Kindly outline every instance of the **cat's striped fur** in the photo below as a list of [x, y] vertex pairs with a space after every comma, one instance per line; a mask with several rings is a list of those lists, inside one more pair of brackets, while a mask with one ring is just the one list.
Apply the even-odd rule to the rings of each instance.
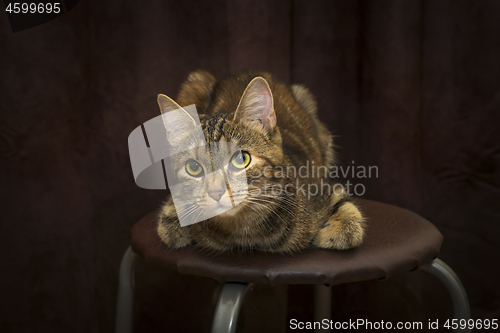
[[[212, 75], [204, 71], [197, 71], [190, 74], [186, 82], [182, 86], [176, 103], [170, 100], [173, 105], [166, 109], [195, 104], [198, 111], [206, 142], [233, 142], [252, 155], [252, 163], [247, 169], [249, 192], [245, 200], [238, 206], [236, 214], [225, 214], [185, 227], [181, 227], [171, 197], [167, 200], [159, 216], [158, 233], [164, 243], [171, 248], [177, 248], [193, 244], [206, 250], [213, 251], [250, 250], [254, 249], [271, 252], [293, 253], [312, 247], [345, 250], [362, 244], [364, 232], [362, 215], [346, 193], [309, 196], [300, 191], [293, 191], [309, 183], [321, 186], [321, 179], [317, 177], [297, 178], [278, 174], [278, 166], [292, 166], [297, 169], [308, 162], [329, 167], [335, 162], [332, 137], [326, 127], [317, 117], [315, 100], [307, 88], [299, 85], [287, 86], [268, 73], [248, 71], [218, 82]], [[242, 98], [246, 88], [257, 76], [265, 79], [272, 94], [276, 123], [273, 127], [273, 118], [267, 118], [269, 123], [252, 122], [252, 113], [246, 116], [234, 111], [245, 102]], [[287, 186], [294, 195], [285, 194], [263, 193], [263, 186], [269, 187], [274, 185]], [[262, 182], [254, 182], [260, 177]], [[323, 179], [331, 184], [332, 180]]]

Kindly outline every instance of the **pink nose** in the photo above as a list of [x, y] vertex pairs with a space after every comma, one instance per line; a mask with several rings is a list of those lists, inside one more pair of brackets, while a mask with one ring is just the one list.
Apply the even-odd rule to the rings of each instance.
[[211, 198], [218, 202], [221, 198], [223, 195], [225, 191], [219, 190], [212, 190], [214, 191], [209, 191], [208, 193]]

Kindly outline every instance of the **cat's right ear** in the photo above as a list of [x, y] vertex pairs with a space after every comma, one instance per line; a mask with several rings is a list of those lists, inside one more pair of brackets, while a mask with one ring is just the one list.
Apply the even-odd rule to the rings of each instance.
[[259, 76], [254, 78], [247, 86], [240, 101], [235, 113], [234, 119], [246, 124], [246, 126], [258, 129], [267, 132], [271, 132], [276, 125], [277, 120], [274, 108], [273, 96], [268, 83], [264, 78]]
[[173, 100], [167, 96], [159, 93], [158, 98], [158, 104], [162, 114], [162, 118], [167, 134], [167, 140], [173, 145], [180, 143], [181, 139], [196, 128], [196, 123], [189, 113]]

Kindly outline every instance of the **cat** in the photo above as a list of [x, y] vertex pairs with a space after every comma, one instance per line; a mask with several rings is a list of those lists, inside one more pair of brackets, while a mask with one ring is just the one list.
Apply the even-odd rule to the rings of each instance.
[[[316, 101], [310, 91], [303, 85], [288, 86], [274, 76], [266, 72], [247, 70], [218, 82], [209, 72], [199, 70], [191, 73], [182, 85], [176, 101], [164, 95], [158, 95], [158, 104], [162, 113], [169, 143], [188, 142], [189, 130], [182, 125], [183, 120], [192, 118], [180, 107], [195, 104], [205, 142], [232, 143], [241, 149], [229, 161], [210, 161], [210, 157], [198, 161], [194, 151], [178, 157], [165, 165], [179, 181], [189, 180], [195, 185], [190, 190], [194, 198], [186, 204], [188, 212], [192, 203], [191, 212], [205, 205], [225, 205], [235, 200], [242, 201], [233, 208], [198, 223], [181, 227], [172, 196], [168, 198], [159, 214], [157, 232], [163, 243], [170, 248], [176, 249], [191, 245], [210, 252], [241, 251], [254, 250], [279, 253], [295, 253], [312, 248], [344, 250], [356, 247], [362, 243], [365, 232], [365, 219], [348, 194], [338, 188], [327, 193], [313, 195], [306, 190], [314, 183], [317, 187], [334, 184], [333, 180], [308, 174], [305, 178], [295, 174], [284, 174], [283, 170], [298, 169], [309, 161], [309, 165], [331, 167], [334, 163], [333, 139], [327, 128], [318, 118]], [[239, 192], [231, 191], [224, 181], [217, 181], [210, 177], [210, 164], [233, 169], [244, 175], [247, 191], [238, 199]], [[289, 189], [280, 193], [269, 190], [274, 186]]]

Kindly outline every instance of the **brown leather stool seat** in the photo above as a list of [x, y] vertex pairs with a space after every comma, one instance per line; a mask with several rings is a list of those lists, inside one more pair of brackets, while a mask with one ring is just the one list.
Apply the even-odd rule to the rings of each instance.
[[143, 257], [149, 262], [164, 265], [181, 273], [211, 278], [220, 282], [228, 282], [265, 283], [273, 285], [284, 284], [326, 284], [333, 285], [388, 277], [394, 274], [408, 272], [433, 259], [438, 255], [443, 238], [434, 225], [418, 215], [407, 210], [386, 204], [360, 199], [358, 202], [363, 213], [367, 218], [366, 240], [359, 248], [346, 251], [333, 251], [316, 249], [293, 255], [255, 253], [241, 253], [210, 255], [191, 247], [171, 251], [162, 244], [156, 232], [156, 216], [153, 212], [135, 224], [132, 230], [132, 250]]
[[[150, 213], [134, 225], [132, 231], [132, 250], [151, 263], [163, 265], [180, 273], [206, 277], [225, 283], [238, 282], [242, 288], [231, 294], [233, 298], [242, 299], [249, 283], [264, 283], [273, 285], [284, 284], [297, 284], [334, 285], [374, 279], [384, 279], [393, 275], [412, 271], [427, 263], [428, 269], [444, 282], [454, 280], [454, 286], [447, 286], [452, 294], [461, 294], [462, 299], [456, 302], [467, 301], [465, 293], [456, 275], [449, 277], [454, 272], [441, 261], [432, 260], [438, 255], [443, 239], [442, 235], [433, 224], [413, 212], [390, 205], [368, 200], [357, 199], [360, 208], [367, 220], [366, 237], [363, 244], [357, 248], [345, 251], [334, 251], [318, 249], [309, 250], [299, 254], [287, 255], [255, 252], [251, 253], [242, 253], [208, 254], [193, 247], [188, 247], [176, 250], [169, 249], [161, 242], [156, 230], [157, 221], [155, 213]], [[235, 310], [215, 310], [213, 331], [221, 331], [220, 327], [230, 325], [224, 331], [233, 332], [239, 309], [237, 305]], [[222, 320], [217, 314], [218, 311], [230, 311], [233, 317]], [[455, 308], [455, 313], [463, 317], [468, 315], [468, 303], [465, 309]], [[126, 271], [134, 263], [130, 258], [128, 264], [124, 256], [121, 269]], [[446, 277], [439, 276], [439, 267], [444, 267]], [[120, 325], [120, 313], [117, 309], [117, 332]], [[118, 308], [123, 299], [119, 297]], [[224, 321], [217, 326], [216, 321]]]

